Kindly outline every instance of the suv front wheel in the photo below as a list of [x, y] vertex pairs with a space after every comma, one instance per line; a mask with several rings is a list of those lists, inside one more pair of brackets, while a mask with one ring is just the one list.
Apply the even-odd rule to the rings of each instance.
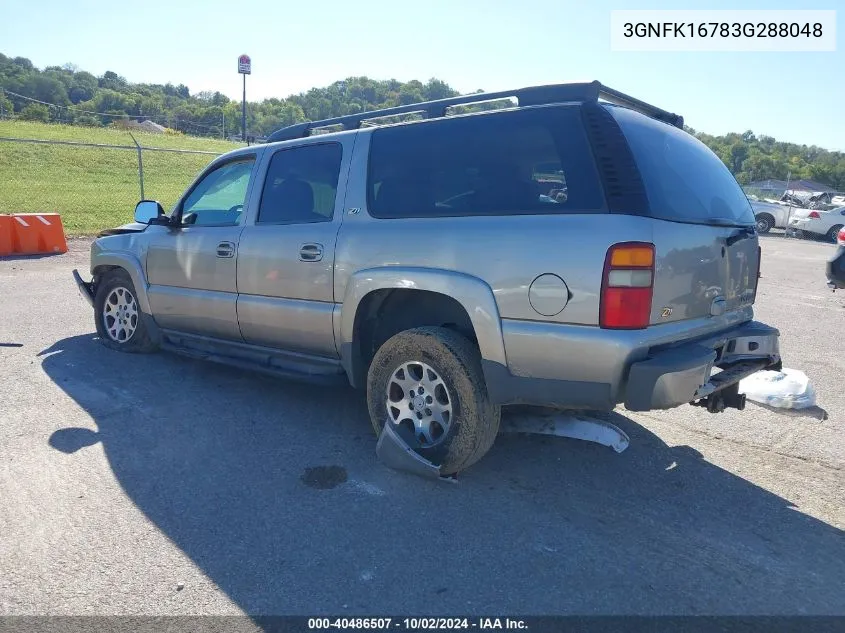
[[370, 417], [376, 433], [380, 434], [385, 424], [393, 424], [401, 436], [424, 458], [439, 466], [443, 475], [453, 474], [465, 469], [480, 459], [492, 446], [499, 428], [500, 408], [489, 402], [482, 371], [479, 349], [465, 337], [449, 329], [438, 327], [421, 327], [397, 333], [379, 348], [369, 368], [367, 383], [367, 395]]
[[120, 268], [105, 274], [98, 284], [94, 301], [96, 327], [101, 343], [112, 349], [128, 352], [152, 352], [157, 347], [151, 339], [138, 304], [134, 286], [128, 273]]

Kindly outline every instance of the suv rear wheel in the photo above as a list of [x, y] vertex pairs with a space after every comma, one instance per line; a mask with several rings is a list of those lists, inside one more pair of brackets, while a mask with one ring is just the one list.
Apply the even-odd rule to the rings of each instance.
[[106, 273], [98, 284], [95, 297], [95, 314], [96, 328], [101, 342], [107, 347], [120, 351], [141, 353], [154, 351], [157, 347], [151, 339], [138, 304], [133, 283], [128, 273], [120, 268]]
[[482, 374], [479, 350], [467, 338], [449, 329], [438, 327], [420, 327], [395, 334], [379, 348], [369, 368], [367, 383], [367, 395], [370, 417], [376, 433], [380, 434], [385, 424], [393, 424], [415, 451], [426, 459], [439, 466], [445, 476], [465, 469], [480, 459], [492, 446], [499, 428], [500, 407], [490, 404]]

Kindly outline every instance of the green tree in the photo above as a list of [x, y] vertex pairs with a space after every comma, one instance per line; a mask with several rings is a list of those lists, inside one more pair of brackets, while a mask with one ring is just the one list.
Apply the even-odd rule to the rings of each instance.
[[105, 72], [98, 82], [100, 88], [121, 92], [125, 91], [128, 87], [127, 80], [111, 70]]
[[91, 115], [84, 114], [76, 116], [74, 120], [74, 124], [83, 126], [92, 127], [96, 127], [100, 126], [100, 121], [96, 117]]
[[68, 92], [68, 97], [71, 103], [77, 104], [83, 101], [87, 101], [93, 98], [98, 88], [98, 80], [90, 73], [82, 71], [74, 73]]
[[34, 66], [30, 60], [26, 58], [22, 57], [16, 57], [11, 61], [17, 66], [25, 71], [34, 71]]
[[50, 118], [50, 113], [49, 108], [45, 105], [37, 103], [31, 103], [23, 108], [20, 113], [20, 117], [25, 120], [45, 122], [49, 122]]
[[456, 96], [459, 94], [447, 84], [441, 80], [430, 78], [424, 88], [424, 95], [426, 100], [437, 100]]
[[67, 90], [64, 84], [56, 78], [46, 75], [34, 74], [28, 76], [21, 87], [21, 91], [24, 95], [50, 104], [59, 105], [66, 105], [70, 102], [67, 96]]
[[730, 146], [730, 166], [731, 170], [735, 175], [741, 171], [743, 162], [748, 157], [749, 148], [746, 143], [737, 142]]
[[[207, 91], [193, 95], [185, 84], [133, 84], [113, 70], [108, 70], [99, 79], [71, 64], [37, 69], [28, 58], [0, 55], [0, 95], [5, 91], [5, 101], [0, 97], [0, 107], [5, 111], [13, 110], [39, 120], [58, 120], [87, 124], [109, 125], [116, 118], [83, 114], [79, 110], [113, 114], [128, 118], [150, 117], [162, 124], [167, 122], [190, 134], [221, 136], [224, 121], [227, 134], [240, 134], [241, 106], [239, 99], [233, 101], [221, 93]], [[268, 134], [281, 127], [307, 120], [325, 119], [422, 101], [452, 97], [459, 93], [437, 77], [422, 81], [379, 80], [363, 76], [351, 76], [328, 85], [285, 97], [247, 103], [249, 134], [259, 136]], [[705, 143], [743, 183], [764, 179], [810, 178], [840, 190], [845, 189], [845, 153], [828, 151], [820, 147], [781, 142], [770, 136], [755, 134], [752, 129], [713, 137], [685, 126], [686, 131]], [[457, 112], [506, 107], [506, 101], [455, 108]], [[50, 110], [43, 107], [30, 108], [32, 99], [75, 108]]]
[[1, 90], [0, 93], [0, 119], [10, 118], [14, 113], [14, 107], [12, 102], [7, 98], [5, 96]]

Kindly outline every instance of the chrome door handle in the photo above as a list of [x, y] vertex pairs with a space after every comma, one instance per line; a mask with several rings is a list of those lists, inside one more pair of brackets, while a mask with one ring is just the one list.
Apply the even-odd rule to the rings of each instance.
[[218, 258], [232, 258], [235, 253], [235, 244], [231, 242], [226, 241], [218, 243], [216, 253]]
[[321, 261], [323, 254], [323, 247], [321, 244], [313, 243], [302, 244], [301, 247], [299, 257], [300, 261], [309, 262]]

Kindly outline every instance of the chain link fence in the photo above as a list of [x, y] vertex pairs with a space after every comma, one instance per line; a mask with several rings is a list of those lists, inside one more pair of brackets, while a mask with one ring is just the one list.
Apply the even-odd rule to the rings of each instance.
[[67, 235], [91, 235], [105, 228], [132, 221], [135, 204], [142, 198], [158, 200], [168, 210], [197, 174], [216, 156], [223, 152], [148, 146], [141, 143], [118, 144], [12, 137], [3, 135], [0, 130], [0, 213], [56, 212], [60, 213]]

